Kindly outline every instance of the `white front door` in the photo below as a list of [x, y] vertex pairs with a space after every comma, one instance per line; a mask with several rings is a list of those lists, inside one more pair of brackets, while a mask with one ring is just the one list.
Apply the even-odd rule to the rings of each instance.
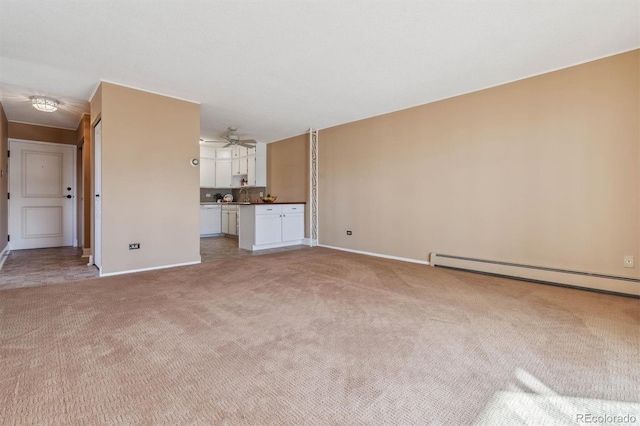
[[11, 250], [67, 246], [73, 245], [75, 200], [74, 163], [75, 146], [67, 145], [10, 140], [9, 175], [9, 226], [10, 246]]
[[101, 270], [101, 238], [102, 234], [101, 219], [101, 148], [101, 120], [94, 126], [94, 189], [95, 193], [94, 200], [94, 245], [94, 264]]

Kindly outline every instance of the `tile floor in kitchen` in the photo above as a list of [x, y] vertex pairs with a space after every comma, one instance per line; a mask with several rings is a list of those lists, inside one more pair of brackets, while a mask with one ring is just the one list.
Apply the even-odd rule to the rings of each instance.
[[[94, 265], [87, 265], [88, 258], [81, 258], [82, 248], [61, 247], [59, 248], [50, 248], [12, 251], [8, 254], [0, 272], [0, 290], [15, 288], [54, 284], [87, 279], [98, 277], [98, 270]], [[303, 249], [308, 247], [301, 245], [253, 252], [238, 248], [238, 239], [229, 237], [210, 237], [201, 239], [201, 258], [203, 262], [228, 258], [233, 258], [259, 255], [281, 251]]]

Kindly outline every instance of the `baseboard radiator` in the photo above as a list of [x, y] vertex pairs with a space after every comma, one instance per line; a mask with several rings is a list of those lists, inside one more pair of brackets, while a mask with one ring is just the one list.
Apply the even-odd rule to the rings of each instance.
[[640, 297], [640, 279], [615, 276], [552, 268], [473, 258], [435, 253], [431, 253], [429, 263], [433, 266], [463, 270], [513, 278], [547, 284], [588, 289], [601, 292], [619, 294], [627, 296]]

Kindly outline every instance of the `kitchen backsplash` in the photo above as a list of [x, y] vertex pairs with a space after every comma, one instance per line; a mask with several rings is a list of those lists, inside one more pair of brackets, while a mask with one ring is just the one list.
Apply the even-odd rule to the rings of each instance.
[[[259, 199], [261, 191], [266, 195], [266, 187], [247, 187], [247, 189], [242, 191], [242, 199], [240, 199], [240, 195], [239, 193], [241, 188], [200, 188], [200, 202], [215, 202], [216, 200], [215, 195], [218, 194], [224, 195], [230, 193], [233, 195], [234, 201], [244, 201], [245, 193], [248, 192], [249, 196], [252, 201]], [[210, 197], [207, 197], [207, 194], [210, 194]]]

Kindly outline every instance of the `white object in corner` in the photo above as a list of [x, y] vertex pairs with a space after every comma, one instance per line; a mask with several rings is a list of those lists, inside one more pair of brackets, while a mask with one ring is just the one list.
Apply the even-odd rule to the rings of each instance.
[[0, 253], [0, 270], [1, 270], [5, 262], [10, 251], [9, 247], [9, 243], [7, 243], [3, 250]]
[[318, 241], [310, 238], [304, 238], [303, 240], [303, 244], [307, 245], [311, 247], [319, 246], [318, 245]]

